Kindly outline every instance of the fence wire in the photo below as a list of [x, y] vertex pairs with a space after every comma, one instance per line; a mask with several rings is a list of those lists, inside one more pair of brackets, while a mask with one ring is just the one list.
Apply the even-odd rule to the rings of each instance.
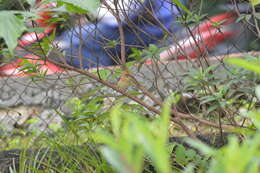
[[[107, 68], [99, 67], [96, 72], [90, 72], [94, 69], [89, 69], [77, 68], [81, 71], [76, 72], [69, 68], [69, 64], [63, 63], [64, 57], [58, 58], [61, 65], [65, 64], [66, 68], [65, 72], [48, 75], [41, 77], [34, 76], [24, 77], [0, 77], [0, 125], [1, 129], [0, 134], [0, 149], [9, 145], [7, 138], [11, 138], [21, 134], [17, 134], [17, 129], [21, 129], [26, 133], [34, 132], [39, 133], [52, 133], [54, 128], [63, 128], [64, 120], [61, 115], [69, 118], [73, 108], [69, 104], [70, 100], [74, 98], [79, 98], [88, 97], [86, 104], [93, 98], [99, 96], [104, 98], [105, 106], [102, 108], [107, 110], [114, 105], [114, 101], [122, 97], [122, 94], [108, 86], [105, 86], [101, 83], [87, 76], [84, 72], [89, 72], [95, 75], [100, 79], [111, 83], [117, 86], [122, 69], [120, 68], [121, 63], [119, 59], [121, 51], [116, 52], [111, 52], [112, 59], [116, 59], [115, 67]], [[129, 68], [129, 70], [139, 85], [156, 98], [163, 100], [172, 93], [176, 92], [189, 95], [190, 102], [182, 102], [182, 113], [201, 113], [197, 110], [193, 111], [189, 109], [191, 103], [197, 104], [196, 99], [191, 96], [199, 94], [185, 88], [184, 77], [188, 76], [191, 69], [196, 68], [207, 69], [208, 64], [217, 66], [210, 73], [221, 74], [218, 78], [226, 77], [226, 83], [230, 80], [229, 76], [221, 76], [223, 72], [228, 73], [232, 73], [229, 68], [224, 64], [222, 59], [217, 55], [228, 55], [232, 53], [241, 53], [253, 50], [257, 47], [257, 35], [253, 24], [244, 20], [231, 26], [238, 35], [227, 40], [214, 48], [209, 50], [205, 45], [203, 52], [193, 46], [199, 56], [197, 59], [176, 61], [176, 54], [172, 54], [170, 61], [163, 61], [157, 58], [158, 52], [150, 56], [150, 63], [139, 62]], [[192, 27], [188, 28], [185, 23], [184, 27], [176, 33], [166, 33], [168, 38], [163, 38], [155, 44], [159, 47], [168, 47], [173, 44], [181, 50], [177, 54], [185, 56], [185, 50], [182, 50], [183, 46], [180, 41], [193, 36], [187, 34]], [[160, 109], [157, 103], [153, 100], [139, 87], [132, 85], [124, 91], [127, 93], [138, 92], [138, 98], [143, 102], [152, 107]], [[193, 120], [192, 129], [199, 132], [203, 129], [200, 122]], [[133, 47], [149, 50], [149, 45], [144, 44], [126, 46], [127, 50]], [[138, 26], [130, 21], [126, 20], [123, 22], [129, 22], [129, 29], [133, 29], [137, 32], [144, 32], [138, 30]], [[119, 7], [125, 19], [129, 18], [128, 13], [124, 12], [123, 5]], [[133, 100], [125, 98], [124, 102], [127, 104], [133, 103]], [[144, 22], [149, 22], [149, 16], [145, 15], [142, 20]], [[195, 9], [196, 5], [201, 5], [195, 3], [188, 5]], [[119, 40], [116, 47], [120, 50], [120, 38], [116, 38]], [[243, 81], [251, 86], [250, 80], [243, 79]], [[81, 22], [77, 22], [78, 27], [84, 29]], [[230, 118], [230, 124], [235, 125], [234, 119]], [[80, 45], [84, 50], [89, 45]], [[211, 121], [210, 117], [206, 117], [205, 120]], [[154, 9], [147, 9], [151, 13]], [[108, 40], [106, 44], [115, 40]], [[204, 19], [209, 21], [209, 16]], [[116, 9], [111, 9], [112, 11], [116, 12]], [[151, 26], [159, 25], [153, 23]], [[231, 4], [236, 3], [232, 0]], [[80, 38], [84, 40], [89, 38]], [[98, 20], [102, 21], [102, 17]], [[124, 39], [132, 39], [127, 37]], [[81, 15], [80, 20], [83, 20]]]

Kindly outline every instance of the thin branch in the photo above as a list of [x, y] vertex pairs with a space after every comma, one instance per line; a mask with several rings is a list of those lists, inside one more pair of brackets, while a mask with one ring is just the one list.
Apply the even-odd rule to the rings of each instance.
[[[111, 88], [116, 91], [129, 98], [138, 103], [144, 107], [148, 110], [157, 114], [160, 115], [161, 113], [160, 111], [152, 106], [150, 106], [141, 100], [137, 97], [128, 93], [127, 92], [127, 91], [120, 88], [114, 84], [112, 83], [101, 79], [97, 76], [87, 71], [82, 70], [75, 67], [70, 66], [70, 65], [58, 63], [54, 61], [50, 60], [50, 62], [54, 63], [54, 64], [62, 66], [63, 68], [67, 68], [68, 69], [79, 73], [85, 75], [90, 78], [95, 80], [100, 83], [106, 86]], [[182, 127], [186, 134], [193, 138], [195, 137], [195, 136], [192, 131], [187, 128], [180, 120], [172, 119], [171, 120]], [[193, 135], [190, 135], [191, 134]]]
[[115, 7], [115, 11], [108, 5], [106, 1], [102, 1], [102, 2], [106, 7], [106, 8], [110, 10], [110, 11], [116, 19], [116, 20], [118, 24], [119, 31], [120, 37], [119, 35], [120, 39], [120, 53], [121, 51], [120, 56], [121, 56], [120, 59], [121, 64], [123, 69], [126, 69], [125, 62], [126, 64], [126, 55], [125, 40], [123, 27], [122, 20], [121, 22], [118, 6], [118, 1], [116, 2], [114, 2]]
[[258, 22], [256, 16], [256, 11], [254, 6], [252, 6], [252, 13], [254, 20], [255, 26], [257, 33], [257, 37], [260, 38], [260, 30], [258, 24]]

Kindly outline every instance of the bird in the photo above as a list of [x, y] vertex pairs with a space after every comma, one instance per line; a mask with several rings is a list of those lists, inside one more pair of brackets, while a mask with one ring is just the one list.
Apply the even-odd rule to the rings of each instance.
[[135, 82], [132, 76], [133, 75], [129, 70], [125, 70], [121, 72], [120, 77], [118, 81], [117, 86], [122, 89], [125, 90], [129, 87]]

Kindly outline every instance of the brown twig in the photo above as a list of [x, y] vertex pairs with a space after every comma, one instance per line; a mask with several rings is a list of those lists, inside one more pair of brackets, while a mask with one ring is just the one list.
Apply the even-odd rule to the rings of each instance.
[[252, 13], [254, 21], [255, 26], [257, 33], [257, 37], [260, 38], [260, 28], [259, 30], [258, 22], [256, 16], [256, 11], [254, 6], [252, 6]]
[[[50, 60], [50, 62], [51, 62], [62, 67], [79, 73], [85, 75], [90, 78], [108, 87], [109, 87], [125, 96], [138, 103], [144, 107], [148, 110], [159, 115], [162, 113], [157, 109], [152, 106], [150, 106], [141, 100], [137, 97], [128, 93], [126, 90], [122, 89], [114, 84], [110, 82], [100, 79], [99, 77], [95, 75], [90, 72], [79, 69], [75, 67], [70, 66], [70, 65], [58, 63], [54, 61]], [[183, 124], [180, 120], [172, 119], [171, 120], [182, 127], [186, 134], [193, 138], [195, 137], [195, 136], [191, 130]], [[193, 135], [190, 135], [191, 134]]]
[[[55, 64], [73, 71], [75, 71], [85, 75], [92, 79], [93, 79], [102, 84], [109, 87], [122, 94], [143, 106], [150, 111], [151, 111], [157, 114], [160, 114], [160, 111], [156, 109], [152, 106], [150, 106], [145, 103], [138, 98], [128, 93], [124, 90], [119, 88], [119, 87], [112, 83], [103, 80], [91, 73], [87, 71], [73, 67], [67, 64], [64, 64], [58, 63], [52, 60], [48, 60]], [[199, 116], [197, 115], [190, 114], [186, 114], [179, 112], [175, 110], [172, 110], [172, 114], [181, 119], [189, 119], [197, 121], [205, 125], [210, 126], [215, 128], [219, 128], [219, 124], [214, 123], [204, 119], [199, 118]], [[245, 53], [238, 53], [227, 55], [217, 56], [213, 57], [214, 59], [219, 60], [220, 60], [226, 57], [240, 57], [248, 54], [255, 55], [260, 55], [260, 52], [249, 52]], [[153, 100], [153, 101], [159, 105], [161, 105], [162, 102], [149, 93], [147, 90], [142, 87], [139, 88], [143, 90], [141, 91]], [[225, 125], [221, 125], [223, 129], [231, 129], [235, 127], [233, 126]], [[114, 67], [107, 67], [110, 69], [120, 68], [120, 66], [116, 66]], [[170, 120], [175, 121], [174, 117]]]
[[126, 69], [125, 62], [126, 64], [126, 56], [125, 39], [124, 32], [122, 22], [120, 18], [120, 15], [118, 7], [118, 1], [114, 3], [115, 7], [115, 10], [114, 10], [108, 5], [106, 1], [102, 1], [102, 2], [106, 7], [106, 8], [110, 10], [110, 11], [116, 19], [116, 20], [118, 24], [119, 31], [120, 43], [120, 61], [123, 69]]

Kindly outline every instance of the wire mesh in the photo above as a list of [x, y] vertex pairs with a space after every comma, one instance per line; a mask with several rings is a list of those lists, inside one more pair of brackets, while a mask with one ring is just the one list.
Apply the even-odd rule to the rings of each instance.
[[[63, 115], [68, 118], [72, 110], [68, 103], [71, 98], [81, 98], [85, 96], [89, 98], [96, 96], [104, 97], [106, 104], [103, 108], [107, 110], [113, 105], [115, 100], [121, 97], [125, 93], [138, 92], [137, 98], [144, 103], [157, 109], [160, 110], [160, 106], [152, 98], [157, 98], [162, 101], [174, 91], [185, 94], [187, 91], [184, 87], [184, 78], [191, 69], [197, 67], [205, 69], [211, 64], [217, 64], [217, 68], [211, 72], [216, 73], [225, 71], [229, 74], [229, 70], [223, 63], [222, 59], [216, 55], [224, 55], [228, 56], [231, 53], [241, 53], [249, 51], [249, 42], [256, 39], [254, 27], [242, 22], [230, 26], [237, 35], [210, 50], [205, 44], [202, 52], [195, 43], [192, 48], [197, 53], [198, 59], [192, 59], [177, 61], [176, 53], [169, 52], [171, 61], [163, 61], [157, 58], [160, 53], [156, 52], [150, 56], [146, 51], [144, 55], [148, 55], [150, 59], [150, 63], [141, 61], [130, 67], [131, 75], [138, 83], [138, 85], [132, 84], [127, 90], [115, 90], [109, 86], [104, 87], [101, 81], [108, 82], [116, 87], [122, 70], [121, 65], [124, 64], [123, 56], [127, 58], [130, 54], [131, 48], [135, 48], [149, 50], [149, 42], [156, 44], [159, 48], [168, 47], [173, 44], [179, 49], [178, 56], [186, 56], [188, 49], [182, 45], [189, 38], [193, 36], [189, 31], [193, 29], [185, 23], [179, 22], [178, 24], [181, 29], [175, 32], [171, 32], [157, 19], [151, 15], [154, 10], [152, 5], [143, 6], [142, 2], [133, 0], [128, 2], [131, 4], [138, 4], [146, 10], [143, 12], [127, 10], [128, 5], [122, 5], [121, 0], [116, 7], [112, 5], [114, 1], [107, 1], [103, 7], [109, 11], [115, 21], [103, 21], [101, 11], [99, 18], [94, 20], [92, 33], [99, 34], [98, 30], [100, 22], [119, 22], [123, 20], [125, 27], [122, 32], [131, 32], [136, 40], [129, 42], [129, 44], [121, 43], [123, 39], [128, 43], [127, 39], [134, 39], [127, 37], [123, 38], [118, 29], [112, 31], [117, 31], [117, 37], [108, 38], [98, 37], [99, 41], [81, 34], [89, 23], [89, 19], [85, 16], [76, 22], [77, 28], [71, 23], [70, 30], [75, 31], [79, 42], [76, 53], [72, 52], [71, 58], [79, 58], [78, 72], [74, 69], [73, 64], [65, 59], [69, 56], [64, 54], [56, 47], [59, 43], [50, 41], [54, 48], [47, 55], [47, 59], [55, 62], [65, 68], [65, 72], [48, 75], [41, 78], [36, 76], [22, 77], [2, 77], [0, 80], [0, 117], [1, 131], [0, 135], [3, 136], [0, 148], [8, 146], [8, 142], [4, 141], [4, 136], [10, 137], [17, 134], [16, 129], [22, 129], [27, 132], [34, 131], [38, 133], [52, 133], [53, 129], [52, 125], [62, 128], [64, 121], [60, 115]], [[113, 60], [113, 64], [117, 66], [107, 68], [99, 67], [95, 62], [93, 66], [98, 66], [95, 70], [91, 69], [82, 68], [85, 50], [96, 53], [94, 48], [87, 43], [99, 44], [100, 40], [104, 52]], [[155, 27], [165, 34], [157, 41], [158, 38], [148, 37], [141, 34], [145, 34], [145, 29], [141, 27], [144, 24]], [[193, 118], [191, 127], [199, 132], [202, 129], [201, 122]], [[134, 23], [130, 16], [134, 13], [141, 13], [135, 21], [140, 23]], [[68, 39], [66, 43], [69, 45], [68, 50], [74, 51], [69, 43], [72, 40]], [[131, 98], [124, 100], [125, 104], [129, 104], [133, 102]], [[90, 73], [94, 74], [99, 81], [87, 75]], [[195, 9], [196, 3], [188, 5]], [[185, 19], [183, 13], [178, 20]], [[112, 49], [109, 44], [113, 46], [113, 41], [117, 41]], [[213, 32], [222, 32], [221, 28]], [[152, 40], [146, 41], [141, 38], [142, 37]], [[200, 45], [205, 40], [198, 40]], [[210, 122], [212, 120], [207, 117], [206, 120]], [[107, 37], [115, 33], [108, 33]], [[213, 38], [208, 42], [213, 42], [215, 38]], [[34, 53], [38, 55], [38, 48]], [[231, 119], [229, 123], [235, 125]], [[210, 20], [207, 16], [205, 20]], [[57, 49], [58, 53], [53, 51]], [[101, 57], [93, 57], [98, 59]], [[195, 95], [198, 93], [190, 93]]]

